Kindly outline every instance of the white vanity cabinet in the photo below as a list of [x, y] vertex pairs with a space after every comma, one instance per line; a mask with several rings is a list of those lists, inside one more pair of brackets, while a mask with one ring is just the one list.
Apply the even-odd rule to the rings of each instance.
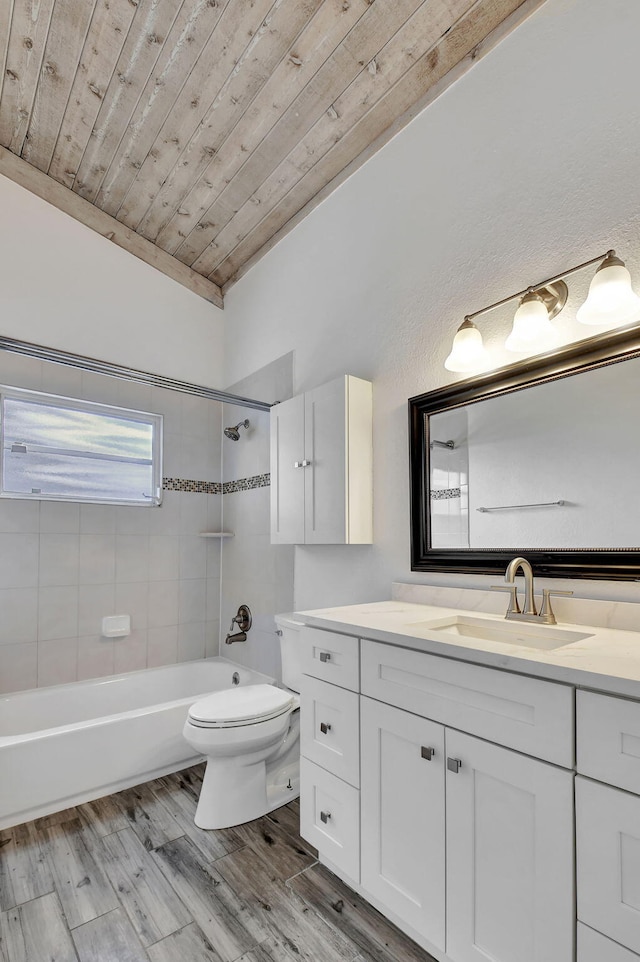
[[[625, 955], [618, 951], [621, 959], [640, 959], [640, 702], [591, 692], [578, 692], [577, 711], [577, 764], [579, 775], [576, 781], [576, 824], [578, 917], [580, 921], [630, 951]], [[589, 949], [578, 955], [579, 962], [590, 962]], [[588, 945], [594, 939], [588, 935]]]
[[[573, 962], [575, 949], [573, 716], [575, 691], [569, 686], [524, 677], [390, 645], [308, 627], [301, 632], [303, 671], [312, 676], [302, 688], [302, 741], [301, 823], [303, 836], [318, 847], [321, 859], [344, 877], [438, 959], [459, 962]], [[359, 841], [354, 835], [347, 855], [326, 836], [326, 823], [318, 828], [316, 811], [319, 783], [356, 793], [359, 809]], [[354, 694], [359, 703], [360, 753], [358, 782], [345, 729]], [[319, 726], [318, 703], [328, 718], [335, 705], [339, 742], [333, 755], [316, 731]], [[328, 689], [344, 686], [346, 690], [337, 696]], [[345, 806], [335, 790], [333, 804]]]
[[277, 405], [271, 409], [271, 542], [277, 544], [353, 544], [372, 543], [372, 384], [349, 374]]

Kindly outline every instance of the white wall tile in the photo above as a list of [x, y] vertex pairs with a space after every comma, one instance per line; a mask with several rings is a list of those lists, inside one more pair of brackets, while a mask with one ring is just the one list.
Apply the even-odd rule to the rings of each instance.
[[200, 579], [198, 580], [188, 580], [179, 582], [179, 624], [199, 622], [204, 622], [206, 618], [206, 580]]
[[160, 627], [178, 624], [179, 604], [178, 589], [180, 584], [175, 581], [159, 581], [150, 583], [148, 587], [148, 627]]
[[51, 362], [42, 362], [42, 389], [49, 393], [59, 395], [63, 397], [82, 398], [82, 372], [78, 369]]
[[0, 645], [27, 642], [35, 642], [37, 638], [37, 614], [38, 594], [36, 588], [12, 588], [0, 590]]
[[79, 503], [49, 501], [41, 501], [40, 506], [40, 533], [78, 533], [80, 526], [80, 507]]
[[218, 620], [207, 621], [205, 625], [205, 657], [211, 657], [220, 655], [220, 624]]
[[146, 630], [134, 630], [128, 637], [114, 641], [114, 667], [115, 673], [120, 673], [138, 670], [147, 667], [147, 649], [148, 639]]
[[114, 582], [116, 566], [116, 536], [112, 534], [81, 534], [79, 540], [80, 553], [79, 580], [79, 584], [103, 584]]
[[116, 535], [116, 579], [117, 583], [148, 581], [149, 573], [149, 538], [144, 535]]
[[75, 534], [41, 534], [40, 539], [39, 572], [39, 586], [77, 585], [79, 578], [79, 536]]
[[178, 492], [165, 490], [163, 493], [162, 504], [158, 507], [150, 509], [149, 526], [150, 535], [179, 535], [181, 531], [180, 510], [180, 498], [184, 496]]
[[219, 579], [207, 579], [206, 592], [206, 621], [219, 621], [220, 615], [220, 584]]
[[91, 504], [82, 504], [80, 507], [80, 530], [81, 534], [114, 534], [116, 529], [116, 512], [122, 509], [113, 505]]
[[37, 643], [24, 644], [0, 646], [0, 693], [4, 693], [32, 688], [37, 686]]
[[78, 681], [114, 674], [115, 668], [115, 641], [104, 639], [97, 636], [78, 637]]
[[27, 587], [37, 586], [38, 578], [39, 550], [39, 536], [35, 534], [0, 534], [0, 588]]
[[78, 633], [78, 602], [79, 590], [77, 586], [67, 586], [63, 587], [45, 587], [40, 589], [39, 593], [38, 616], [38, 641], [72, 637]]
[[119, 613], [128, 613], [117, 609], [115, 599], [115, 584], [93, 584], [91, 585], [80, 585], [79, 590], [78, 613], [78, 634], [82, 636], [100, 635], [102, 628], [102, 619], [107, 616]]
[[78, 637], [68, 638], [45, 641], [38, 644], [38, 657], [37, 661], [38, 667], [38, 687], [70, 683], [77, 680], [78, 646]]
[[39, 533], [40, 527], [40, 502], [38, 501], [3, 498], [0, 502], [0, 533]]
[[179, 540], [179, 579], [187, 579], [202, 578], [207, 569], [207, 540], [197, 535], [181, 536]]
[[34, 358], [5, 351], [0, 351], [0, 384], [34, 390], [42, 390], [42, 376], [43, 366], [42, 362]]
[[177, 580], [179, 576], [179, 538], [175, 536], [152, 535], [149, 539], [149, 562], [148, 577], [150, 582], [161, 581]]
[[186, 661], [204, 658], [205, 654], [205, 625], [203, 622], [178, 625], [178, 661]]
[[148, 648], [147, 661], [148, 667], [158, 667], [163, 665], [176, 663], [178, 659], [178, 630], [177, 625], [163, 627], [149, 628], [148, 633]]
[[131, 619], [132, 629], [137, 630], [145, 630], [148, 625], [148, 607], [149, 585], [143, 582], [127, 584], [116, 584], [115, 589], [115, 614], [128, 614]]
[[150, 526], [150, 516], [154, 509], [150, 506], [139, 507], [135, 506], [118, 506], [116, 512], [116, 533], [132, 535], [137, 534], [148, 534]]
[[180, 493], [180, 533], [183, 535], [194, 535], [206, 530], [207, 516], [207, 501], [208, 495], [204, 494]]

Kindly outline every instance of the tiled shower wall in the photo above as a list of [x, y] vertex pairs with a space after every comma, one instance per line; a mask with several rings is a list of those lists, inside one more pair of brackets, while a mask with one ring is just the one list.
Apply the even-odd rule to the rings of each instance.
[[[221, 528], [221, 495], [166, 490], [160, 508], [133, 507], [3, 499], [0, 503], [0, 692], [62, 683], [196, 658], [218, 652], [221, 542], [199, 537], [200, 532]], [[219, 481], [222, 404], [0, 351], [0, 383], [164, 414], [164, 476], [179, 480]], [[111, 614], [131, 614], [132, 632], [128, 638], [110, 640], [100, 637], [101, 617]]]
[[[279, 644], [275, 634], [274, 615], [279, 612], [290, 612], [293, 606], [294, 546], [270, 545], [269, 414], [230, 405], [224, 405], [224, 425], [234, 425], [245, 418], [250, 420], [249, 430], [240, 430], [240, 440], [235, 442], [223, 437], [222, 451], [225, 492], [223, 499], [223, 524], [225, 529], [234, 533], [234, 537], [224, 541], [222, 551], [221, 655], [280, 679], [281, 674]], [[292, 397], [293, 384], [293, 354], [288, 354], [228, 388], [232, 392], [272, 403]], [[249, 604], [253, 615], [253, 625], [246, 642], [227, 646], [223, 643], [232, 617], [241, 603]], [[229, 484], [238, 481], [246, 482], [238, 485]]]

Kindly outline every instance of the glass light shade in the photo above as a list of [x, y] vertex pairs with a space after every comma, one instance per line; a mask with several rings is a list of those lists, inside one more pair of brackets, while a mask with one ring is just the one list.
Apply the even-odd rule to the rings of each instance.
[[505, 343], [506, 349], [513, 352], [526, 352], [541, 351], [554, 346], [558, 339], [557, 333], [550, 321], [548, 310], [541, 298], [534, 294], [525, 296], [515, 314], [512, 330]]
[[583, 324], [592, 325], [616, 324], [623, 325], [640, 319], [640, 299], [632, 289], [630, 273], [621, 261], [614, 257], [607, 257], [591, 282], [587, 299], [577, 312], [577, 320]]
[[480, 331], [472, 322], [465, 320], [458, 330], [454, 338], [451, 352], [444, 363], [445, 368], [450, 371], [458, 373], [471, 373], [482, 369], [486, 364], [486, 353]]

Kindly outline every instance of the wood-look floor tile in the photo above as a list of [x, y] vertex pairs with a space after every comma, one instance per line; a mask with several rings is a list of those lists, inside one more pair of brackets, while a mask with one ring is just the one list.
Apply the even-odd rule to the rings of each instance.
[[63, 915], [59, 900], [55, 893], [51, 893], [0, 914], [0, 945], [6, 962], [78, 962], [77, 955]]
[[146, 784], [117, 793], [113, 797], [114, 801], [121, 809], [127, 818], [128, 826], [132, 828], [147, 850], [151, 850], [180, 837], [184, 834], [183, 830], [178, 824], [173, 816]]
[[0, 832], [0, 910], [7, 909], [39, 897], [53, 891], [54, 887], [53, 880], [39, 836], [35, 829], [34, 823], [30, 822]]
[[83, 827], [79, 818], [52, 826], [41, 830], [48, 861], [52, 871], [54, 883], [65, 913], [69, 927], [74, 928], [118, 907], [118, 901], [114, 891], [103, 871], [85, 843], [83, 836]]
[[123, 909], [116, 909], [80, 926], [73, 930], [72, 935], [81, 962], [149, 962], [148, 957], [136, 935]]
[[300, 837], [300, 816], [299, 807], [297, 807], [297, 800], [277, 809], [266, 816], [268, 820], [273, 822], [295, 839], [300, 846], [306, 851], [317, 857], [317, 850], [307, 842]]
[[316, 860], [315, 856], [307, 849], [306, 845], [299, 836], [294, 836], [285, 831], [275, 820], [264, 817], [239, 827], [238, 832], [262, 858], [266, 860], [273, 874], [282, 879], [287, 879], [313, 864]]
[[143, 945], [147, 946], [162, 939], [189, 924], [193, 919], [134, 832], [129, 828], [102, 838], [104, 869]]
[[38, 818], [33, 823], [36, 830], [39, 831], [72, 820], [77, 817], [77, 811], [75, 806], [49, 815]]
[[310, 911], [308, 905], [300, 898], [271, 870], [266, 862], [248, 846], [217, 861], [215, 867], [231, 888], [259, 916], [269, 935], [279, 940], [299, 961], [312, 962], [351, 962], [359, 952], [349, 941], [319, 915]]
[[76, 807], [78, 814], [86, 824], [90, 826], [94, 833], [99, 837], [103, 837], [117, 831], [125, 829], [129, 826], [129, 822], [121, 806], [117, 804], [113, 796], [107, 796], [86, 803]]
[[221, 958], [209, 940], [195, 922], [146, 949], [151, 962], [222, 962]]
[[201, 829], [196, 826], [194, 820], [201, 783], [198, 779], [179, 779], [174, 775], [150, 783], [152, 791], [174, 818], [184, 834], [189, 837], [207, 860], [212, 861], [242, 847], [246, 842], [237, 829], [226, 829], [211, 831]]
[[366, 958], [376, 962], [434, 962], [433, 958], [388, 921], [375, 909], [323, 866], [318, 864], [287, 882], [288, 887], [299, 895], [315, 913], [319, 914], [333, 927], [339, 930]]
[[204, 934], [225, 962], [231, 962], [267, 937], [268, 933], [260, 923], [257, 917], [239, 895], [226, 884], [211, 864], [207, 864], [193, 843], [186, 837], [168, 843], [152, 852], [154, 858]]

